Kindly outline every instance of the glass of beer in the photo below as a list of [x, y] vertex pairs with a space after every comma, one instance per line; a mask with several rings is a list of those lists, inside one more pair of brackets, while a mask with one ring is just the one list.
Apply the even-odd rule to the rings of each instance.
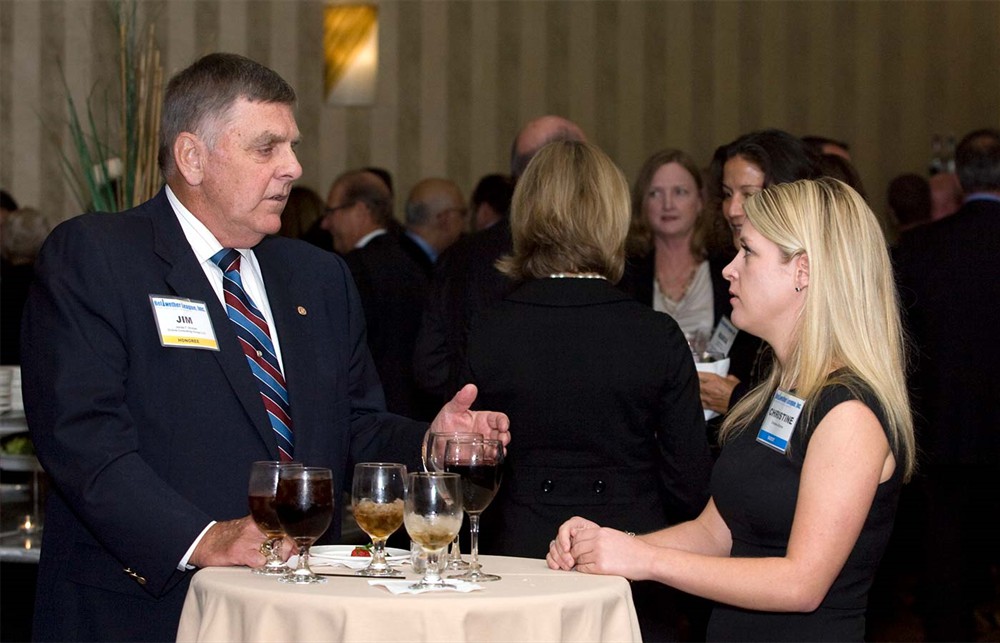
[[402, 525], [403, 521], [405, 488], [407, 471], [405, 465], [393, 463], [360, 463], [355, 466], [353, 478], [351, 499], [354, 518], [360, 528], [371, 537], [373, 545], [372, 557], [369, 565], [358, 571], [356, 575], [379, 577], [402, 577], [403, 574], [388, 564], [385, 553], [385, 545], [387, 538]]
[[423, 579], [409, 587], [414, 590], [440, 587], [446, 584], [440, 577], [439, 556], [458, 533], [462, 523], [463, 513], [463, 503], [460, 475], [452, 473], [438, 473], [418, 472], [408, 474], [404, 511], [404, 524], [411, 539], [419, 544], [427, 554], [427, 564]]

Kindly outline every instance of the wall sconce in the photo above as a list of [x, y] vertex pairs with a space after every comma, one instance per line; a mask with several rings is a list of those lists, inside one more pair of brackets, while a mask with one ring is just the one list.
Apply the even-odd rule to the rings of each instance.
[[375, 5], [337, 4], [324, 7], [325, 94], [328, 104], [343, 106], [370, 105], [374, 103], [377, 77], [378, 53], [378, 9]]

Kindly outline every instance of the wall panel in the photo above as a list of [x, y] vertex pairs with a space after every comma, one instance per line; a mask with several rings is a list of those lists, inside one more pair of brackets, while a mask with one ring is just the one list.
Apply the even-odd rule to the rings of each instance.
[[[562, 113], [572, 118], [632, 176], [648, 153], [667, 145], [684, 148], [705, 164], [715, 147], [748, 130], [771, 126], [847, 139], [875, 206], [881, 208], [886, 182], [901, 171], [924, 171], [933, 132], [961, 134], [975, 127], [1000, 125], [1000, 2], [948, 1], [902, 2], [772, 1], [490, 0], [380, 0], [380, 76], [375, 106], [346, 108], [326, 105], [322, 87], [321, 27], [324, 2], [315, 0], [147, 0], [140, 2], [140, 21], [153, 20], [168, 76], [201, 54], [215, 49], [246, 54], [280, 71], [298, 90], [303, 182], [324, 194], [333, 176], [354, 165], [378, 164], [394, 172], [398, 206], [414, 181], [429, 175], [450, 175], [467, 194], [481, 174], [507, 170], [509, 144], [521, 122], [544, 113]], [[58, 151], [71, 149], [66, 133], [61, 64], [78, 105], [114, 86], [115, 40], [106, 0], [1, 0], [0, 5], [0, 183], [22, 202], [67, 217], [79, 209], [58, 168]]]

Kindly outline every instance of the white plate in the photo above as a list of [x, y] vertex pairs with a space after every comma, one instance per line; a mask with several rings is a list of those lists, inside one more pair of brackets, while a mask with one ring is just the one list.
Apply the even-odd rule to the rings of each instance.
[[[367, 557], [352, 557], [351, 552], [355, 549], [355, 545], [322, 545], [310, 547], [310, 558], [314, 558], [326, 560], [333, 560], [339, 562], [357, 562], [371, 560]], [[386, 548], [387, 561], [394, 563], [398, 563], [406, 561], [410, 559], [410, 553], [405, 550], [397, 548]]]

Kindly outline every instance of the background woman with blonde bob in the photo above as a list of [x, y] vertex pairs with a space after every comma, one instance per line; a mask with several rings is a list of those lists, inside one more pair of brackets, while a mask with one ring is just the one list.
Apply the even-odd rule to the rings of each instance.
[[[696, 516], [707, 500], [711, 464], [694, 362], [676, 321], [638, 302], [612, 285], [621, 276], [630, 215], [628, 187], [620, 170], [598, 147], [585, 143], [564, 141], [548, 144], [533, 158], [516, 185], [510, 218], [514, 252], [499, 265], [518, 284], [507, 297], [472, 326], [468, 343], [466, 380], [479, 386], [478, 403], [502, 409], [519, 431], [508, 450], [500, 492], [482, 518], [482, 551], [489, 553], [540, 558], [547, 553], [549, 539], [560, 524], [581, 510], [618, 529], [655, 530]], [[650, 583], [651, 592], [634, 592], [645, 639], [678, 638], [678, 623], [662, 585]]]
[[[733, 296], [733, 323], [770, 343], [776, 358], [768, 379], [735, 405], [722, 427], [723, 449], [712, 476], [710, 501], [697, 520], [634, 538], [577, 516], [561, 526], [547, 556], [550, 567], [650, 579], [717, 601], [709, 626], [710, 640], [863, 640], [868, 590], [889, 538], [901, 485], [913, 472], [915, 445], [904, 379], [903, 340], [891, 267], [878, 220], [858, 194], [839, 180], [821, 179], [777, 185], [747, 199], [738, 255], [724, 270]], [[790, 416], [797, 416], [783, 453], [780, 438]]]

